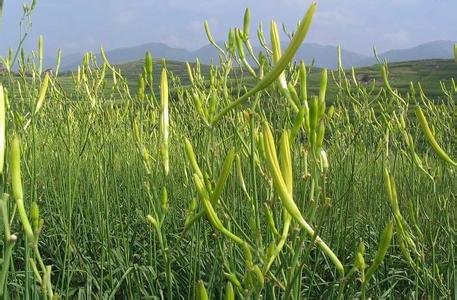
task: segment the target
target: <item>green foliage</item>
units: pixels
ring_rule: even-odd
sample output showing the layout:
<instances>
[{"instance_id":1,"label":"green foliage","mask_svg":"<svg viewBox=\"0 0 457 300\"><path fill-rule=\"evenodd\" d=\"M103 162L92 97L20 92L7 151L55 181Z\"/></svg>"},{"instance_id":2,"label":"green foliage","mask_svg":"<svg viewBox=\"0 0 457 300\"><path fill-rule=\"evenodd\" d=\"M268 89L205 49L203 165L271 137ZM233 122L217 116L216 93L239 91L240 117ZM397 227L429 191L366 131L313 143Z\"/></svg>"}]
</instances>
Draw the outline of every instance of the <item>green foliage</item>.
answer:
<instances>
[{"instance_id":1,"label":"green foliage","mask_svg":"<svg viewBox=\"0 0 457 300\"><path fill-rule=\"evenodd\" d=\"M40 63L23 57L17 74L7 70L0 87L1 213L3 233L0 292L4 299L48 298L109 298L130 299L165 298L207 299L356 298L453 298L456 290L456 175L455 82L448 77L456 67L449 61L408 62L351 70L317 70L303 64L292 64L292 56L308 31L315 8L314 3L300 25L292 44L283 54L277 45L269 50L261 26L257 34L263 47L262 54L252 52L250 11L246 10L242 28L231 29L227 42L220 46L220 64L205 67L197 62L186 65L153 60L153 54L146 53L144 61L113 67L103 53L103 63L99 65L93 55L86 54L78 71L62 76L41 73ZM280 40L277 26L272 24L272 40ZM246 59L247 55L255 57L252 67ZM207 38L213 39L206 23ZM431 93L428 84L438 87Z\"/></svg>"}]
</instances>

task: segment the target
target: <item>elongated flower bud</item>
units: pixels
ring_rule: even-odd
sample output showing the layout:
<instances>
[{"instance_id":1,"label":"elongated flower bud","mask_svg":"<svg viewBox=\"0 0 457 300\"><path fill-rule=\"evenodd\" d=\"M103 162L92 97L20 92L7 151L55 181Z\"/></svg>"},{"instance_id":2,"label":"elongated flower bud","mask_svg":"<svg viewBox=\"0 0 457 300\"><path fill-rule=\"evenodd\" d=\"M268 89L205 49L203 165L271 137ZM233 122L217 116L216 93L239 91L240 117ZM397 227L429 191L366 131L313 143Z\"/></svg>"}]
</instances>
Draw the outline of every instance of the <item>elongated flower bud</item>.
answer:
<instances>
[{"instance_id":1,"label":"elongated flower bud","mask_svg":"<svg viewBox=\"0 0 457 300\"><path fill-rule=\"evenodd\" d=\"M274 140L269 126L265 124L264 127L264 139L265 145L266 161L275 186L283 205L292 216L301 224L305 222L289 191L290 187L290 182L286 184L279 164L276 152ZM288 178L289 174L286 175Z\"/></svg>"},{"instance_id":2,"label":"elongated flower bud","mask_svg":"<svg viewBox=\"0 0 457 300\"><path fill-rule=\"evenodd\" d=\"M324 68L322 71L320 86L319 95L319 107L318 118L320 119L324 115L325 109L325 102L327 86L327 77L328 77L327 73L327 69Z\"/></svg>"},{"instance_id":3,"label":"elongated flower bud","mask_svg":"<svg viewBox=\"0 0 457 300\"><path fill-rule=\"evenodd\" d=\"M264 276L258 265L255 265L252 269L252 273L254 276L256 289L260 291L261 290L264 288L264 283L265 281Z\"/></svg>"},{"instance_id":4,"label":"elongated flower bud","mask_svg":"<svg viewBox=\"0 0 457 300\"><path fill-rule=\"evenodd\" d=\"M59 47L57 55L57 61L55 71L55 77L57 77L59 73L61 62L61 50Z\"/></svg>"},{"instance_id":5,"label":"elongated flower bud","mask_svg":"<svg viewBox=\"0 0 457 300\"><path fill-rule=\"evenodd\" d=\"M277 26L275 22L271 20L271 27L270 31L272 48L273 54L273 60L276 65L280 60L282 55L281 48L280 39ZM286 80L285 73L284 71L279 75L278 80L281 88L283 89L287 89L287 82Z\"/></svg>"},{"instance_id":6,"label":"elongated flower bud","mask_svg":"<svg viewBox=\"0 0 457 300\"><path fill-rule=\"evenodd\" d=\"M383 232L381 236L381 237L376 255L374 260L372 264L369 268L366 273L366 281L368 281L381 264L384 258L387 253L389 246L390 246L393 233L393 222L389 222Z\"/></svg>"},{"instance_id":7,"label":"elongated flower bud","mask_svg":"<svg viewBox=\"0 0 457 300\"><path fill-rule=\"evenodd\" d=\"M242 172L242 167L240 157L239 155L236 155L236 166L237 178L240 185L242 189L246 194L247 192L246 186Z\"/></svg>"},{"instance_id":8,"label":"elongated flower bud","mask_svg":"<svg viewBox=\"0 0 457 300\"><path fill-rule=\"evenodd\" d=\"M196 291L196 295L195 296L196 300L209 300L208 295L205 287L203 281L199 280L197 283Z\"/></svg>"},{"instance_id":9,"label":"elongated flower bud","mask_svg":"<svg viewBox=\"0 0 457 300\"><path fill-rule=\"evenodd\" d=\"M218 46L214 39L211 33L208 22L206 21L205 20L204 25L205 31L208 39L211 44L218 49L221 53L225 54L225 53L222 48L220 48L219 44Z\"/></svg>"},{"instance_id":10,"label":"elongated flower bud","mask_svg":"<svg viewBox=\"0 0 457 300\"><path fill-rule=\"evenodd\" d=\"M245 60L246 58L246 57L243 46L242 37L241 38L242 33L239 29L235 29L235 43L239 58L242 60Z\"/></svg>"},{"instance_id":11,"label":"elongated flower bud","mask_svg":"<svg viewBox=\"0 0 457 300\"><path fill-rule=\"evenodd\" d=\"M169 209L168 200L168 196L167 189L164 187L163 186L162 195L161 204L163 213L166 214L167 214Z\"/></svg>"},{"instance_id":12,"label":"elongated flower bud","mask_svg":"<svg viewBox=\"0 0 457 300\"><path fill-rule=\"evenodd\" d=\"M424 131L425 135L426 138L431 145L437 155L442 159L448 163L455 167L457 167L457 162L453 161L445 151L440 147L435 138L432 132L429 127L428 123L422 110L420 106L416 106L415 111L420 124L423 131Z\"/></svg>"},{"instance_id":13,"label":"elongated flower bud","mask_svg":"<svg viewBox=\"0 0 457 300\"><path fill-rule=\"evenodd\" d=\"M153 73L153 62L151 53L148 50L145 55L145 65L148 76L150 76L151 77ZM152 83L150 82L149 82L150 84Z\"/></svg>"},{"instance_id":14,"label":"elongated flower bud","mask_svg":"<svg viewBox=\"0 0 457 300\"><path fill-rule=\"evenodd\" d=\"M364 260L365 250L365 244L362 242L360 242L357 250L356 257L356 267L361 271L365 269L366 267L365 258Z\"/></svg>"},{"instance_id":15,"label":"elongated flower bud","mask_svg":"<svg viewBox=\"0 0 457 300\"><path fill-rule=\"evenodd\" d=\"M110 64L106 55L106 53L103 47L101 47L100 50L100 54L103 60L104 64L110 65Z\"/></svg>"},{"instance_id":16,"label":"elongated flower bud","mask_svg":"<svg viewBox=\"0 0 457 300\"><path fill-rule=\"evenodd\" d=\"M301 106L301 102L298 96L298 94L295 88L292 83L288 83L287 86L290 97L291 98L293 102L291 103L295 111L299 112L299 107Z\"/></svg>"},{"instance_id":17,"label":"elongated flower bud","mask_svg":"<svg viewBox=\"0 0 457 300\"><path fill-rule=\"evenodd\" d=\"M39 111L43 104L46 95L47 89L48 91L48 86L50 78L48 73L46 73L45 77L41 86L40 89L37 102L36 103L35 111L34 112L35 114Z\"/></svg>"},{"instance_id":18,"label":"elongated flower bud","mask_svg":"<svg viewBox=\"0 0 457 300\"><path fill-rule=\"evenodd\" d=\"M32 224L35 226L33 226L35 229L38 228L39 222L39 208L36 202L34 200L31 205L31 212Z\"/></svg>"},{"instance_id":19,"label":"elongated flower bud","mask_svg":"<svg viewBox=\"0 0 457 300\"><path fill-rule=\"evenodd\" d=\"M210 30L208 21L205 21L204 24L205 31L208 39L211 44L215 44L215 41L212 35Z\"/></svg>"},{"instance_id":20,"label":"elongated flower bud","mask_svg":"<svg viewBox=\"0 0 457 300\"><path fill-rule=\"evenodd\" d=\"M209 202L209 193L202 179L196 174L194 174L194 180L195 186L202 202L206 202L205 201ZM219 228L219 226L222 226L222 224L218 218L212 218L215 217L208 214L208 217L210 221L214 227Z\"/></svg>"},{"instance_id":21,"label":"elongated flower bud","mask_svg":"<svg viewBox=\"0 0 457 300\"><path fill-rule=\"evenodd\" d=\"M281 57L281 47L279 34L277 26L275 21L271 21L270 28L270 35L272 48L273 54L273 59L276 64L280 59Z\"/></svg>"},{"instance_id":22,"label":"elongated flower bud","mask_svg":"<svg viewBox=\"0 0 457 300\"><path fill-rule=\"evenodd\" d=\"M338 69L343 69L342 61L341 52L341 47L339 44L337 47L338 66Z\"/></svg>"},{"instance_id":23,"label":"elongated flower bud","mask_svg":"<svg viewBox=\"0 0 457 300\"><path fill-rule=\"evenodd\" d=\"M149 152L146 147L142 144L138 147L140 147L140 153L142 157L145 168L148 175L150 175L152 171L152 167L151 156L149 153Z\"/></svg>"},{"instance_id":24,"label":"elongated flower bud","mask_svg":"<svg viewBox=\"0 0 457 300\"><path fill-rule=\"evenodd\" d=\"M194 85L194 79L191 66L190 65L187 61L186 63L186 68L189 79L192 85L193 83Z\"/></svg>"},{"instance_id":25,"label":"elongated flower bud","mask_svg":"<svg viewBox=\"0 0 457 300\"><path fill-rule=\"evenodd\" d=\"M335 111L335 108L332 104L327 111L327 113L328 119L332 119L333 116Z\"/></svg>"},{"instance_id":26,"label":"elongated flower bud","mask_svg":"<svg viewBox=\"0 0 457 300\"><path fill-rule=\"evenodd\" d=\"M39 66L38 73L40 77L42 72L43 66L43 37L41 34L39 37L38 44L38 48L39 62Z\"/></svg>"},{"instance_id":27,"label":"elongated flower bud","mask_svg":"<svg viewBox=\"0 0 457 300\"><path fill-rule=\"evenodd\" d=\"M40 213L39 209L38 204L34 201L31 206L31 213L32 225L36 239L40 235L41 229L43 225L44 221L44 220L40 218Z\"/></svg>"},{"instance_id":28,"label":"elongated flower bud","mask_svg":"<svg viewBox=\"0 0 457 300\"><path fill-rule=\"evenodd\" d=\"M391 86L388 80L388 73L386 65L383 65L382 68L382 75L385 87L390 94L399 100L402 104L406 104L405 100L396 93Z\"/></svg>"},{"instance_id":29,"label":"elongated flower bud","mask_svg":"<svg viewBox=\"0 0 457 300\"><path fill-rule=\"evenodd\" d=\"M307 93L307 72L305 64L303 60L301 60L300 65L299 71L300 85L301 97L303 102L307 102L308 98Z\"/></svg>"},{"instance_id":30,"label":"elongated flower bud","mask_svg":"<svg viewBox=\"0 0 457 300\"><path fill-rule=\"evenodd\" d=\"M13 138L11 145L10 158L10 164L12 184L13 195L15 199L23 199L23 195L21 175L20 168L20 145L19 138L15 135Z\"/></svg>"},{"instance_id":31,"label":"elongated flower bud","mask_svg":"<svg viewBox=\"0 0 457 300\"><path fill-rule=\"evenodd\" d=\"M145 85L144 76L142 75L140 75L138 79L138 100L143 101L145 97Z\"/></svg>"},{"instance_id":32,"label":"elongated flower bud","mask_svg":"<svg viewBox=\"0 0 457 300\"><path fill-rule=\"evenodd\" d=\"M4 168L5 153L6 147L6 116L5 97L4 90L2 85L0 83L0 175L3 174Z\"/></svg>"},{"instance_id":33,"label":"elongated flower bud","mask_svg":"<svg viewBox=\"0 0 457 300\"><path fill-rule=\"evenodd\" d=\"M326 151L322 149L321 149L319 153L320 154L320 158L323 169L325 169L325 170L329 168L329 163Z\"/></svg>"},{"instance_id":34,"label":"elongated flower bud","mask_svg":"<svg viewBox=\"0 0 457 300\"><path fill-rule=\"evenodd\" d=\"M319 105L318 98L315 96L311 98L309 105L309 111L310 127L311 131L315 130L317 128L319 119L318 113L319 115Z\"/></svg>"},{"instance_id":35,"label":"elongated flower bud","mask_svg":"<svg viewBox=\"0 0 457 300\"><path fill-rule=\"evenodd\" d=\"M323 122L321 122L317 130L316 145L316 149L318 150L322 147L325 135L325 126Z\"/></svg>"},{"instance_id":36,"label":"elongated flower bud","mask_svg":"<svg viewBox=\"0 0 457 300\"><path fill-rule=\"evenodd\" d=\"M274 235L279 235L279 233L276 227L276 226L271 208L264 202L263 204L263 208L265 215L267 219L268 224Z\"/></svg>"},{"instance_id":37,"label":"elongated flower bud","mask_svg":"<svg viewBox=\"0 0 457 300\"><path fill-rule=\"evenodd\" d=\"M359 244L357 252L364 256L365 254L365 244L361 241Z\"/></svg>"},{"instance_id":38,"label":"elongated flower bud","mask_svg":"<svg viewBox=\"0 0 457 300\"><path fill-rule=\"evenodd\" d=\"M34 234L26 213L23 201L23 195L21 175L20 166L20 145L19 138L14 135L11 143L10 158L10 165L12 185L13 195L16 201L17 208L20 219L24 230L27 237L30 241L34 241Z\"/></svg>"},{"instance_id":39,"label":"elongated flower bud","mask_svg":"<svg viewBox=\"0 0 457 300\"><path fill-rule=\"evenodd\" d=\"M261 46L269 53L272 53L272 51L268 48L267 43L265 39L264 33L263 31L263 27L262 23L260 23L257 32L257 36Z\"/></svg>"},{"instance_id":40,"label":"elongated flower bud","mask_svg":"<svg viewBox=\"0 0 457 300\"><path fill-rule=\"evenodd\" d=\"M249 8L246 8L244 16L243 30L243 34L245 39L248 39L250 30L250 12Z\"/></svg>"},{"instance_id":41,"label":"elongated flower bud","mask_svg":"<svg viewBox=\"0 0 457 300\"><path fill-rule=\"evenodd\" d=\"M193 101L197 111L204 120L206 121L207 115L207 113L204 107L203 106L202 101L200 97L196 92L192 92L191 94L192 98Z\"/></svg>"},{"instance_id":42,"label":"elongated flower bud","mask_svg":"<svg viewBox=\"0 0 457 300\"><path fill-rule=\"evenodd\" d=\"M224 297L224 300L235 300L235 294L233 286L231 282L229 280L226 285Z\"/></svg>"},{"instance_id":43,"label":"elongated flower bud","mask_svg":"<svg viewBox=\"0 0 457 300\"><path fill-rule=\"evenodd\" d=\"M195 154L193 150L193 148L190 142L186 137L184 143L185 148L185 152L188 159L190 163L194 173L201 179L203 179L203 175L198 165Z\"/></svg>"},{"instance_id":44,"label":"elongated flower bud","mask_svg":"<svg viewBox=\"0 0 457 300\"><path fill-rule=\"evenodd\" d=\"M280 144L280 154L279 158L281 170L281 172L290 195L293 195L293 181L292 162L290 150L289 137L287 131L284 131L281 137Z\"/></svg>"},{"instance_id":45,"label":"elongated flower bud","mask_svg":"<svg viewBox=\"0 0 457 300\"><path fill-rule=\"evenodd\" d=\"M388 196L389 202L392 208L395 206L394 203L394 197L392 189L391 177L387 168L385 166L384 171L384 181L386 189Z\"/></svg>"},{"instance_id":46,"label":"elongated flower bud","mask_svg":"<svg viewBox=\"0 0 457 300\"><path fill-rule=\"evenodd\" d=\"M358 82L356 76L356 75L354 67L351 67L351 72L353 83L356 85L354 86L358 86Z\"/></svg>"},{"instance_id":47,"label":"elongated flower bud","mask_svg":"<svg viewBox=\"0 0 457 300\"><path fill-rule=\"evenodd\" d=\"M77 71L77 75L76 77L78 85L81 83L82 77L82 73L81 68L82 67L78 66Z\"/></svg>"},{"instance_id":48,"label":"elongated flower bud","mask_svg":"<svg viewBox=\"0 0 457 300\"><path fill-rule=\"evenodd\" d=\"M228 44L230 52L233 55L231 56L235 56L236 44L235 30L232 27L229 31L228 36Z\"/></svg>"},{"instance_id":49,"label":"elongated flower bud","mask_svg":"<svg viewBox=\"0 0 457 300\"><path fill-rule=\"evenodd\" d=\"M160 228L159 227L158 223L156 219L150 215L147 215L147 219L150 224L156 229Z\"/></svg>"},{"instance_id":50,"label":"elongated flower bud","mask_svg":"<svg viewBox=\"0 0 457 300\"><path fill-rule=\"evenodd\" d=\"M161 78L161 139L162 137L161 150L162 158L164 170L165 175L167 176L169 172L169 153L168 149L169 145L168 146L169 134L169 120L168 99L169 95L168 94L168 87L167 70L163 67Z\"/></svg>"},{"instance_id":51,"label":"elongated flower bud","mask_svg":"<svg viewBox=\"0 0 457 300\"><path fill-rule=\"evenodd\" d=\"M290 140L292 144L295 140L295 139L299 133L305 121L305 115L307 112L306 107L304 106L302 106L298 112L296 119L294 122L293 127L291 130L290 139Z\"/></svg>"},{"instance_id":52,"label":"elongated flower bud","mask_svg":"<svg viewBox=\"0 0 457 300\"><path fill-rule=\"evenodd\" d=\"M213 89L210 94L209 104L208 111L208 115L210 119L211 121L211 119L214 115L216 111L218 102L217 98L216 93Z\"/></svg>"},{"instance_id":53,"label":"elongated flower bud","mask_svg":"<svg viewBox=\"0 0 457 300\"><path fill-rule=\"evenodd\" d=\"M235 152L232 148L227 155L225 160L223 164L221 174L220 174L213 193L211 197L211 202L212 204L217 203L222 193L222 192L232 168L233 162L235 156Z\"/></svg>"}]
</instances>

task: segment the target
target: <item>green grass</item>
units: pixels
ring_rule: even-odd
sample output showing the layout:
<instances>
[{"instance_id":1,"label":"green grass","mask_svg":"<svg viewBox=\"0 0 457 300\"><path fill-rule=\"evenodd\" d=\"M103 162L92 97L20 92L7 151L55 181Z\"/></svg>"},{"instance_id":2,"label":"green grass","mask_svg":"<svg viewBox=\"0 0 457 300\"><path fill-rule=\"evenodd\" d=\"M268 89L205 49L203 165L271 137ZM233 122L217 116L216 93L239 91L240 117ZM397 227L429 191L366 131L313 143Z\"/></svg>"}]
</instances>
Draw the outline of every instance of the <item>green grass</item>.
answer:
<instances>
[{"instance_id":1,"label":"green grass","mask_svg":"<svg viewBox=\"0 0 457 300\"><path fill-rule=\"evenodd\" d=\"M152 74L155 84L146 84L144 91L138 91L138 77L143 71L143 61L114 67L123 73L114 84L112 71L108 66L104 71L86 62L80 80L68 76L52 77L42 108L33 115L42 81L39 73L30 79L9 74L1 79L7 92L6 110L7 158L10 152L13 132L21 137L21 171L27 217L32 221L34 243L27 241L15 209L19 199L13 199L11 176L17 173L13 160L7 161L1 188L12 197L1 202L8 221L1 227L2 271L7 270L4 299L38 299L46 297L41 285L65 299L192 299L204 288L211 299L222 299L225 285L230 281L238 298L279 299L289 296L294 299L321 298L452 299L456 297L457 180L454 162L443 159L443 151L456 161L456 91L448 82L457 69L452 61L435 60L390 64L390 84L400 92L400 98L384 89L378 66L356 70L358 76L367 74L380 84L374 89L348 81L348 88L339 88L351 75L340 70L330 74L327 83L320 81L321 70L313 70L306 79L298 66L288 66L286 79L297 92L297 99L292 99L293 89L283 90L277 81L243 101L235 102L258 81L236 67L232 69L226 82L223 75L227 65L214 66L212 76L208 66L201 66L201 72L194 70L194 82L190 83L182 63L167 62L169 86L165 86L160 65L156 60L153 73L141 75L147 80ZM432 146L414 113L415 105L422 107L441 152ZM407 96L410 81L421 81L427 97ZM169 89L169 127L160 91ZM10 260L5 258L12 234L17 235ZM195 162L185 148L186 138L193 149ZM170 173L164 171L164 157L169 156ZM440 90L440 79L447 83L447 96ZM41 212L31 214L32 203L38 203ZM313 97L328 91L326 99ZM34 275L32 261L39 264ZM236 57L228 56L224 62L234 61ZM46 266L52 266L52 274L46 273ZM167 141L164 133L168 127L170 135ZM342 263L345 273L338 267L337 260ZM393 234L382 234L387 227ZM215 118L223 111L228 112L220 118Z\"/></svg>"}]
</instances>

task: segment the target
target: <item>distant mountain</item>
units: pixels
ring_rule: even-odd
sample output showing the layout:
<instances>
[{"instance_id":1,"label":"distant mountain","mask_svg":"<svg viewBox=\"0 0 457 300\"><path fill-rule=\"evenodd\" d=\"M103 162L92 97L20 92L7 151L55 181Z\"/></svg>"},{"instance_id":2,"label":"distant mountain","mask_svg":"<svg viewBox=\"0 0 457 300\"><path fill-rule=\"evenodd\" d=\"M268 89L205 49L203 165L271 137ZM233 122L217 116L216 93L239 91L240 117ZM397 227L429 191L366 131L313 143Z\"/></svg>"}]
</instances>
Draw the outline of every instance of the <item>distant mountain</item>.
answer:
<instances>
[{"instance_id":1,"label":"distant mountain","mask_svg":"<svg viewBox=\"0 0 457 300\"><path fill-rule=\"evenodd\" d=\"M132 47L122 48L106 51L106 54L110 62L110 63L117 64L138 60L144 58L146 51L150 51L153 54L154 58L166 58L167 60L184 61L188 59L190 52L187 50L179 48L173 48L161 43L150 43ZM62 57L62 70L66 71L76 69L81 62L83 54L79 54L79 58L75 59L75 55ZM97 61L101 61L101 55L97 53Z\"/></svg>"},{"instance_id":2,"label":"distant mountain","mask_svg":"<svg viewBox=\"0 0 457 300\"><path fill-rule=\"evenodd\" d=\"M191 51L180 48L173 48L161 43L149 43L142 45L133 47L123 48L107 51L106 54L111 63L116 64L142 59L146 51L150 51L154 58L160 59L164 58L168 60L181 61L194 61L198 58L202 64L210 64L218 61L219 52L213 45L207 45L196 50ZM313 43L304 43L295 56L297 60L303 60L308 64L314 61L316 67L336 68L337 64L337 46L325 46ZM360 54L342 49L342 55L345 65L352 66L363 60L368 59L368 57ZM80 63L82 58L82 54L75 54L77 55L66 56L62 58L62 70L75 70ZM261 47L254 47L255 52L261 51ZM288 45L284 42L283 49ZM96 56L101 60L100 54Z\"/></svg>"},{"instance_id":3,"label":"distant mountain","mask_svg":"<svg viewBox=\"0 0 457 300\"><path fill-rule=\"evenodd\" d=\"M146 51L150 51L155 59L159 59L164 58L168 60L179 61L194 61L198 58L202 64L209 64L218 61L218 51L211 45L207 45L196 50L192 51L180 48L174 48L162 43L149 43L137 46L122 48L111 50L106 52L107 56L111 63L116 64L139 60L143 58ZM386 59L390 62L407 61L429 59L448 59L453 57L452 51L454 42L450 41L434 41L411 48L390 50L379 55L380 59ZM322 45L314 43L304 43L295 56L297 60L303 60L308 64L314 61L316 67L322 67L333 69L337 67L337 46ZM342 60L345 67L356 67L369 66L377 63L375 58L342 49ZM80 63L82 58L82 54L76 54L69 56L62 57L62 66L62 71L75 70ZM260 47L254 47L255 52L261 51ZM288 44L284 43L283 50ZM99 53L98 60L102 61Z\"/></svg>"},{"instance_id":4,"label":"distant mountain","mask_svg":"<svg viewBox=\"0 0 457 300\"><path fill-rule=\"evenodd\" d=\"M220 53L213 45L209 44L189 53L188 57L188 61L194 61L198 58L201 63L205 64L209 64L213 62L217 63ZM224 43L222 42L218 42L217 44L223 48Z\"/></svg>"},{"instance_id":5,"label":"distant mountain","mask_svg":"<svg viewBox=\"0 0 457 300\"><path fill-rule=\"evenodd\" d=\"M338 63L337 46L326 46L318 44L312 43L305 43L299 50L296 55L296 60L304 60L308 64L314 60L315 61L314 65L317 67L324 67L330 69L337 69ZM343 65L348 67L353 66L360 66L360 61L368 59L368 57L354 52L343 49L341 49L341 54Z\"/></svg>"},{"instance_id":6,"label":"distant mountain","mask_svg":"<svg viewBox=\"0 0 457 300\"><path fill-rule=\"evenodd\" d=\"M386 52L382 53L378 55L380 59L385 59L389 62L395 62L410 61L432 59L449 59L453 58L453 46L455 42L453 41L440 40L426 43L411 48L390 50ZM375 64L376 62L375 58L369 58L360 62L360 66L367 66Z\"/></svg>"}]
</instances>

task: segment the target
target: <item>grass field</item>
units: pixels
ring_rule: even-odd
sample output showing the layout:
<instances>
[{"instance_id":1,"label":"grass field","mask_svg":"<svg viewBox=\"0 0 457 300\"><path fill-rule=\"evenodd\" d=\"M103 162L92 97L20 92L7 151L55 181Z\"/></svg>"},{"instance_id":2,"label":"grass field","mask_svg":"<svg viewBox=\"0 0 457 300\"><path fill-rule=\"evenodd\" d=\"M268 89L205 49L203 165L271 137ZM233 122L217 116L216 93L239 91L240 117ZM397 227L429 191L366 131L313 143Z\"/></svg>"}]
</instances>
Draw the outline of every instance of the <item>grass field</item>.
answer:
<instances>
[{"instance_id":1,"label":"grass field","mask_svg":"<svg viewBox=\"0 0 457 300\"><path fill-rule=\"evenodd\" d=\"M294 52L304 39L315 10L314 4L301 22L289 47L281 50L275 22L271 26L271 44L257 66L251 66L244 58L249 53L249 16L245 17L245 26L231 34L219 66L208 66L167 62L164 69L147 54L144 61L111 67L109 58L99 65L87 54L78 72L57 77L40 73L39 65L25 64L19 75L4 74L0 91L0 162L3 194L1 204L2 227L0 293L4 299L280 299L455 299L457 295L456 240L457 236L456 87L452 78L457 72L457 63L448 59L379 65L355 70L355 75L340 68L329 72L291 63Z\"/></svg>"}]
</instances>

